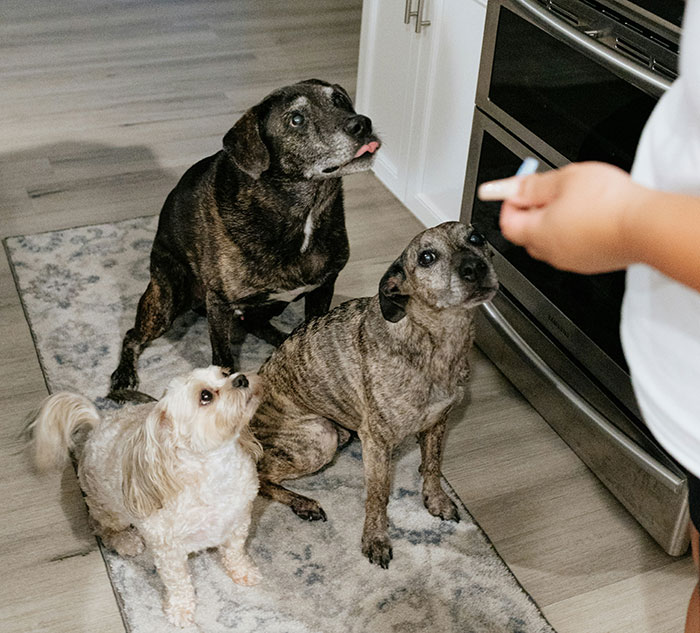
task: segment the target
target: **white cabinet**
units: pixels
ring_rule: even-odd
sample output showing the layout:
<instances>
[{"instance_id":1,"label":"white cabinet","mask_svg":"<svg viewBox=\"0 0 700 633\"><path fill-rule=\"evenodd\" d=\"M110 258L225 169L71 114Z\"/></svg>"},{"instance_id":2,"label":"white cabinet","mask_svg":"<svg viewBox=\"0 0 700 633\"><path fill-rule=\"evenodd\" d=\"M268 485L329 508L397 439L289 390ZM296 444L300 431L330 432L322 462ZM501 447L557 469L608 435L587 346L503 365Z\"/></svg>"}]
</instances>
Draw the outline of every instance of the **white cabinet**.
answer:
<instances>
[{"instance_id":1,"label":"white cabinet","mask_svg":"<svg viewBox=\"0 0 700 633\"><path fill-rule=\"evenodd\" d=\"M486 7L480 0L364 0L363 9L356 105L358 111L370 117L383 143L376 160L374 170L379 179L427 226L459 218L473 110ZM420 4L423 22L430 22L416 31L417 16L411 16L407 25L404 20L407 7L415 14Z\"/></svg>"}]
</instances>

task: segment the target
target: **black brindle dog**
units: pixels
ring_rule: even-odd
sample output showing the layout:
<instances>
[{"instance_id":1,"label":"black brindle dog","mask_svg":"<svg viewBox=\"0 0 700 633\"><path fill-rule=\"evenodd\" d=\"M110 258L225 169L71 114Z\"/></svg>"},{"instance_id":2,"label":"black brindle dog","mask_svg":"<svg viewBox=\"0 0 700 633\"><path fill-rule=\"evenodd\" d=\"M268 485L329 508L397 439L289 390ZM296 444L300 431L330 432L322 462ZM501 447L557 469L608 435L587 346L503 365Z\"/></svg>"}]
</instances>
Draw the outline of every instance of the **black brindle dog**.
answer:
<instances>
[{"instance_id":1,"label":"black brindle dog","mask_svg":"<svg viewBox=\"0 0 700 633\"><path fill-rule=\"evenodd\" d=\"M138 305L135 324L125 335L119 365L112 375L110 398L121 401L148 398L137 390L139 382L136 369L139 356L148 343L165 333L178 315L191 308L205 310L209 327L213 364L238 369L235 349L249 331L278 346L286 336L269 323L290 301L305 296L305 319L325 313L330 305L337 276L348 260L349 248L345 224L341 176L369 168L379 144L369 118L355 113L350 97L342 87L313 79L278 89L247 111L224 137L222 150L190 167L165 201L151 253L150 282Z\"/></svg>"}]
</instances>

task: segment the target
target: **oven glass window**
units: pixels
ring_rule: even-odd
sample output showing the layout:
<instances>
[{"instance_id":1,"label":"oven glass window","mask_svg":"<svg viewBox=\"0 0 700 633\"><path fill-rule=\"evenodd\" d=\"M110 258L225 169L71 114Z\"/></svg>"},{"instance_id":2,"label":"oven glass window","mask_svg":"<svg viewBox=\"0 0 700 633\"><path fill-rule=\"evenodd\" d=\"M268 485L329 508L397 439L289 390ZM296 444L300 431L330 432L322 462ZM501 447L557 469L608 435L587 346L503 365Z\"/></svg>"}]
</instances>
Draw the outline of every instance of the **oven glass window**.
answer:
<instances>
[{"instance_id":1,"label":"oven glass window","mask_svg":"<svg viewBox=\"0 0 700 633\"><path fill-rule=\"evenodd\" d=\"M630 170L641 131L657 100L621 79L606 69L505 8L500 9L489 95L491 101L571 161L602 160Z\"/></svg>"},{"instance_id":2,"label":"oven glass window","mask_svg":"<svg viewBox=\"0 0 700 633\"><path fill-rule=\"evenodd\" d=\"M499 225L500 202L484 202L475 197L471 221L475 228L485 236L493 247L502 255L582 331L623 368L627 370L619 337L620 314L625 275L621 272L589 276L560 271L530 257L524 249L506 240L500 232ZM504 146L484 130L478 168L477 183L510 176L516 171L522 159Z\"/></svg>"}]
</instances>

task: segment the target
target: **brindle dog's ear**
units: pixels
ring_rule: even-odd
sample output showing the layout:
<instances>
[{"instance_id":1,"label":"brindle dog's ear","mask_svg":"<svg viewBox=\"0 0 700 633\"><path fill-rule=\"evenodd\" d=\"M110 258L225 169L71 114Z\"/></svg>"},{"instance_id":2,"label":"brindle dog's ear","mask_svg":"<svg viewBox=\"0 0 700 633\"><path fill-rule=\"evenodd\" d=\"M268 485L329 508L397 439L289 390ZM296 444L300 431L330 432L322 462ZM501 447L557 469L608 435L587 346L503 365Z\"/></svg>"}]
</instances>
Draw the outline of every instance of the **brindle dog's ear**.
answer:
<instances>
[{"instance_id":1,"label":"brindle dog's ear","mask_svg":"<svg viewBox=\"0 0 700 633\"><path fill-rule=\"evenodd\" d=\"M410 296L402 293L402 287L406 279L405 271L404 271L400 258L393 262L380 281L379 286L379 298L380 308L384 319L394 323L399 321L406 316L406 306Z\"/></svg>"},{"instance_id":2,"label":"brindle dog's ear","mask_svg":"<svg viewBox=\"0 0 700 633\"><path fill-rule=\"evenodd\" d=\"M223 141L224 149L231 157L236 165L255 180L259 179L261 174L270 167L270 158L269 153L260 135L259 122L258 116L254 109L250 109L243 115L225 135Z\"/></svg>"}]
</instances>

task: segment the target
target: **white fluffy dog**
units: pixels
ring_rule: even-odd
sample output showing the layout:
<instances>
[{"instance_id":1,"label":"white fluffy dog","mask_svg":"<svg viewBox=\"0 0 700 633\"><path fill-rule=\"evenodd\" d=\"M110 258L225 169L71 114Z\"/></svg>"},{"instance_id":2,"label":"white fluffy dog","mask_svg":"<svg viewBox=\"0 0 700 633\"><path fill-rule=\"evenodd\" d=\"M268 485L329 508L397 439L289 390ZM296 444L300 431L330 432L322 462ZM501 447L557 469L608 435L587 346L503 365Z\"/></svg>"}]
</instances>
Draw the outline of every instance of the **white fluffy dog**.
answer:
<instances>
[{"instance_id":1,"label":"white fluffy dog","mask_svg":"<svg viewBox=\"0 0 700 633\"><path fill-rule=\"evenodd\" d=\"M163 398L157 402L135 405L101 415L85 396L60 392L47 398L36 420L30 426L35 462L40 471L64 463L69 450L78 444L78 475L97 534L121 555L136 555L148 546L166 590L164 609L171 622L182 627L194 620L195 596L187 565L188 553L221 546L223 565L235 583L253 586L261 576L244 549L251 519L252 504L258 492L256 462L262 450L247 426L262 396L259 378L229 373L215 365L172 380ZM74 434L82 427L92 427L81 450Z\"/></svg>"}]
</instances>

